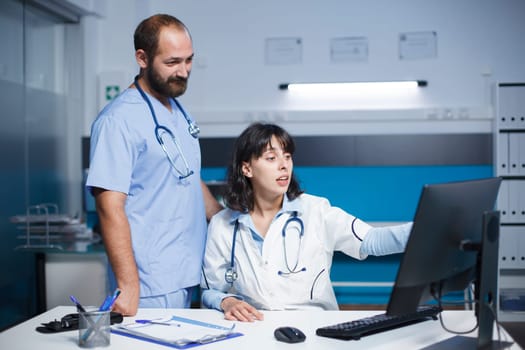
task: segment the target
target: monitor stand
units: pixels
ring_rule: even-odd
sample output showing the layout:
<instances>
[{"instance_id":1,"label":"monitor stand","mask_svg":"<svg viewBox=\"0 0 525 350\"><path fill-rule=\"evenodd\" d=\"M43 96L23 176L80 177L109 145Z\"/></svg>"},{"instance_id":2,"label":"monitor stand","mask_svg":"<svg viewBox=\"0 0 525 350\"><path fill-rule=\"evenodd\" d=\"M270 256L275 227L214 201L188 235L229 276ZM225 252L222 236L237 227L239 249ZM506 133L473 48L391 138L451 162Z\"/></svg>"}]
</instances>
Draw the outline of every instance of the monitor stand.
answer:
<instances>
[{"instance_id":1,"label":"monitor stand","mask_svg":"<svg viewBox=\"0 0 525 350\"><path fill-rule=\"evenodd\" d=\"M423 349L426 350L449 349L453 348L470 349L502 349L507 348L513 344L502 340L492 340L493 336L493 332L498 294L498 261L499 239L499 211L485 212L483 216L482 233L482 242L461 242L460 249L467 251L477 251L477 259L476 274L474 284L474 296L476 301L475 314L478 324L478 338L462 336L456 336L437 343Z\"/></svg>"},{"instance_id":2,"label":"monitor stand","mask_svg":"<svg viewBox=\"0 0 525 350\"><path fill-rule=\"evenodd\" d=\"M463 241L460 245L460 249L466 251L473 251L477 252L476 266L476 274L474 282L474 299L476 303L474 310L478 323L478 337L476 338L458 335L434 344L424 348L421 350L454 349L505 349L513 344L501 339L492 340L496 313L496 304L498 301L498 261L499 239L499 211L490 211L483 214L482 236L480 242Z\"/></svg>"},{"instance_id":3,"label":"monitor stand","mask_svg":"<svg viewBox=\"0 0 525 350\"><path fill-rule=\"evenodd\" d=\"M474 286L474 294L476 302L475 313L478 323L477 349L494 349L507 348L511 343L506 342L499 340L493 340L493 329L495 320L495 316L497 312L496 307L498 296L498 261L500 216L498 211L490 211L483 214L482 237L482 242L477 248L478 253L477 258L477 274Z\"/></svg>"}]
</instances>

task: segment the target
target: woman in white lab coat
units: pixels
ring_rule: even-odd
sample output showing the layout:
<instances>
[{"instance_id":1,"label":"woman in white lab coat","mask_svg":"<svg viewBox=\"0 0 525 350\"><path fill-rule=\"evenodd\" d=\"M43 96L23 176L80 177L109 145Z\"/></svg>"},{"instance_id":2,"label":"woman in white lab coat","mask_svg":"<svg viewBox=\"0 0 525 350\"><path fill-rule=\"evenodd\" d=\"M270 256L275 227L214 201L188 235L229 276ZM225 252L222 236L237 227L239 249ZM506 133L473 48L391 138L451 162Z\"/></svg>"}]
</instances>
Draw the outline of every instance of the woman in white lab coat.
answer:
<instances>
[{"instance_id":1,"label":"woman in white lab coat","mask_svg":"<svg viewBox=\"0 0 525 350\"><path fill-rule=\"evenodd\" d=\"M277 125L256 123L249 126L235 142L232 162L228 170L228 186L224 200L227 208L214 216L209 224L201 287L203 291L202 301L205 306L223 311L226 319L244 321L262 320L264 315L258 310L274 310L319 308L329 310L338 308L330 277L333 252L339 251L360 260L370 255L382 255L402 252L407 242L412 223L396 226L375 228L339 208L331 206L327 199L303 193L293 173L294 140L286 131Z\"/></svg>"}]
</instances>

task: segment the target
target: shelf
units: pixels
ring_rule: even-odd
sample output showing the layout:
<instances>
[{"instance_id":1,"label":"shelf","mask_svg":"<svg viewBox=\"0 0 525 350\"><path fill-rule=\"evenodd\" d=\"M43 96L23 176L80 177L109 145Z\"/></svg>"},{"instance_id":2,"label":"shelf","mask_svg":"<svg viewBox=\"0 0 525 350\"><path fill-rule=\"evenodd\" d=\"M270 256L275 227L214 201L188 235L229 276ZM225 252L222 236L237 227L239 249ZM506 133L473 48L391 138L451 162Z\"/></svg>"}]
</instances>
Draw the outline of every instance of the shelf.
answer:
<instances>
[{"instance_id":1,"label":"shelf","mask_svg":"<svg viewBox=\"0 0 525 350\"><path fill-rule=\"evenodd\" d=\"M498 83L495 90L495 101L496 113L494 127L494 151L493 162L496 176L501 176L502 180L497 206L501 213L499 250L498 303L498 317L500 321L515 322L525 320L525 197L525 83Z\"/></svg>"},{"instance_id":2,"label":"shelf","mask_svg":"<svg viewBox=\"0 0 525 350\"><path fill-rule=\"evenodd\" d=\"M87 242L93 242L99 239L93 235L92 231L88 229L85 223L81 223L78 218L59 213L58 205L51 203L41 203L43 204L33 205L26 208L26 215L16 215L10 218L11 222L17 225L16 228L25 233L17 236L23 243L15 248L17 250L43 250L48 249L60 251L64 249L63 244L80 241Z\"/></svg>"}]
</instances>

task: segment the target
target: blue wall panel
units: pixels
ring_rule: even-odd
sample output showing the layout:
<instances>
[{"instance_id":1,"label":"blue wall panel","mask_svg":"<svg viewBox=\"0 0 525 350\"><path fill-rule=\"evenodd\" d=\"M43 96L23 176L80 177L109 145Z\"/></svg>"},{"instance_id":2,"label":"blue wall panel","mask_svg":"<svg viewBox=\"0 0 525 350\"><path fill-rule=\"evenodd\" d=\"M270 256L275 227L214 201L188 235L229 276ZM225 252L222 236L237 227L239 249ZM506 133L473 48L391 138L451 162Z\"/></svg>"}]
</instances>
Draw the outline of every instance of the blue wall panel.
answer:
<instances>
[{"instance_id":1,"label":"blue wall panel","mask_svg":"<svg viewBox=\"0 0 525 350\"><path fill-rule=\"evenodd\" d=\"M365 167L299 167L295 169L302 186L308 193L327 197L333 205L341 208L366 221L409 221L413 218L423 184L446 182L480 178L492 176L492 166L391 166L387 167L375 166Z\"/></svg>"},{"instance_id":2,"label":"blue wall panel","mask_svg":"<svg viewBox=\"0 0 525 350\"><path fill-rule=\"evenodd\" d=\"M308 193L325 197L329 199L333 206L337 206L367 221L409 221L413 218L423 184L465 180L489 177L493 174L492 166L486 165L470 165L468 166L392 166L384 167L380 166L352 167L296 167L295 172L304 190ZM202 177L204 181L223 181L225 177L225 168L202 168Z\"/></svg>"}]
</instances>

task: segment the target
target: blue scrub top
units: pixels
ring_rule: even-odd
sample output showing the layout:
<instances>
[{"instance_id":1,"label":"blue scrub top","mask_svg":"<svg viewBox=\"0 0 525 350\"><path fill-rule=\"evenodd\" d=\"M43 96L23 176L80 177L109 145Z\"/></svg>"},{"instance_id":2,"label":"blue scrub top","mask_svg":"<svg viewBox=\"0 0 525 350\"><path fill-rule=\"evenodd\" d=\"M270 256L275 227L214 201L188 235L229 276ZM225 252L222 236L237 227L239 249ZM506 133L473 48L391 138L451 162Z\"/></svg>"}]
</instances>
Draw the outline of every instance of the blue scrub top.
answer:
<instances>
[{"instance_id":1,"label":"blue scrub top","mask_svg":"<svg viewBox=\"0 0 525 350\"><path fill-rule=\"evenodd\" d=\"M200 181L200 166L201 162L199 141L189 134L187 122L172 100L172 113L152 96L148 96L156 113L159 124L169 128L179 143L190 168L195 173L185 179L179 180L178 175L171 166L155 135L155 125L148 107L136 89L129 88L104 108L93 124L92 128L90 148L90 165L86 186L90 187L98 187L127 194L126 211L131 229L132 243L140 279L140 291L141 297L161 295L199 284L202 260L206 236L206 217Z\"/></svg>"}]
</instances>

